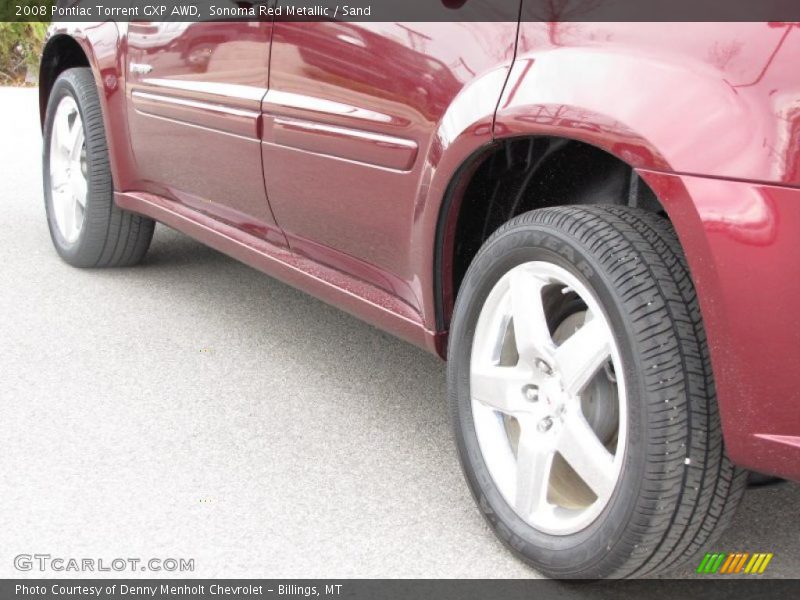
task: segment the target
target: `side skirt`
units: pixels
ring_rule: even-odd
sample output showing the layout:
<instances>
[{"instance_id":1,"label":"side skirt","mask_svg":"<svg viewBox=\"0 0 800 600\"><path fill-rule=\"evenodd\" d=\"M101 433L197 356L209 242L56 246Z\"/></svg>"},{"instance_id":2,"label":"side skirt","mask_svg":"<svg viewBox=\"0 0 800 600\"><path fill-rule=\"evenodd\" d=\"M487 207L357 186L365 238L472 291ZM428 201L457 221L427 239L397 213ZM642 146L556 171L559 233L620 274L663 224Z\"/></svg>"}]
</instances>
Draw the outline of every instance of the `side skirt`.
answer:
<instances>
[{"instance_id":1,"label":"side skirt","mask_svg":"<svg viewBox=\"0 0 800 600\"><path fill-rule=\"evenodd\" d=\"M402 339L438 355L439 335L425 328L420 315L406 303L383 290L339 271L293 253L286 247L273 244L190 208L149 193L137 192L115 192L115 201L120 208L144 215L182 232L207 245L252 267L316 297Z\"/></svg>"}]
</instances>

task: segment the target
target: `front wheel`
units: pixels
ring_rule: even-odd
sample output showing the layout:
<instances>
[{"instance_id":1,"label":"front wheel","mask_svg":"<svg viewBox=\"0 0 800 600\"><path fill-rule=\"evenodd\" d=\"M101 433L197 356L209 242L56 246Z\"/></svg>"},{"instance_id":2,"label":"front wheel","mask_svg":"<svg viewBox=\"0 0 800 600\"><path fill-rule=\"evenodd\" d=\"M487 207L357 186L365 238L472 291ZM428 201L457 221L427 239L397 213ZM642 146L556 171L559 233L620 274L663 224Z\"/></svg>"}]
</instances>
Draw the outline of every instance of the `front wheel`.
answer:
<instances>
[{"instance_id":1,"label":"front wheel","mask_svg":"<svg viewBox=\"0 0 800 600\"><path fill-rule=\"evenodd\" d=\"M547 575L562 578L595 578L641 576L672 568L694 556L727 526L743 493L747 474L733 466L725 455L706 340L694 290L680 246L669 223L655 214L623 207L581 206L544 209L521 215L503 226L484 244L464 278L453 314L448 357L448 389L462 469L481 511L500 538L521 557Z\"/></svg>"},{"instance_id":2,"label":"front wheel","mask_svg":"<svg viewBox=\"0 0 800 600\"><path fill-rule=\"evenodd\" d=\"M49 98L44 127L43 173L46 214L52 241L59 255L71 265L81 267L126 266L136 264L146 253L153 235L154 223L151 219L122 210L114 204L113 186L101 106L96 84L90 68L74 68L64 71L56 80Z\"/></svg>"}]
</instances>

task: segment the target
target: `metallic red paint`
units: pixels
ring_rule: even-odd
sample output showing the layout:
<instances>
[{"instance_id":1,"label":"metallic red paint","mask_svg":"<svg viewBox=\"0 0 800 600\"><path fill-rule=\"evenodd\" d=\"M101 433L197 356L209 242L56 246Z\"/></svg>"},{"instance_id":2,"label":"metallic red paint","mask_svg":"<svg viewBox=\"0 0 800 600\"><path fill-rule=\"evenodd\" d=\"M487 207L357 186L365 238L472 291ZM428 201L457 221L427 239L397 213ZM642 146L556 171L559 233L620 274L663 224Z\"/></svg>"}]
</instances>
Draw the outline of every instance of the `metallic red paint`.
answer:
<instances>
[{"instance_id":1,"label":"metallic red paint","mask_svg":"<svg viewBox=\"0 0 800 600\"><path fill-rule=\"evenodd\" d=\"M286 244L270 210L262 173L260 146L261 124L261 103L269 82L269 64L272 24L258 22L246 23L234 22L173 23L133 22L128 25L128 80L127 95L129 99L127 117L131 134L132 153L136 163L136 177L129 189L159 194L277 244Z\"/></svg>"},{"instance_id":2,"label":"metallic red paint","mask_svg":"<svg viewBox=\"0 0 800 600\"><path fill-rule=\"evenodd\" d=\"M230 23L59 25L52 34L73 36L85 51L101 91L118 205L157 219L431 351L444 355L447 330L437 319L437 294L446 312L454 300L449 285L459 200L480 156L508 137L537 135L560 136L593 144L632 166L653 189L675 225L690 263L710 341L725 440L733 460L744 466L800 480L800 321L794 318L800 293L800 93L795 60L800 53L800 30L792 23L521 23L470 23Z\"/></svg>"},{"instance_id":3,"label":"metallic red paint","mask_svg":"<svg viewBox=\"0 0 800 600\"><path fill-rule=\"evenodd\" d=\"M518 55L498 111L497 134L501 137L518 134L544 133L584 140L606 150L635 167L728 178L800 185L800 82L796 76L797 58L800 54L800 30L796 24L740 23L528 23L521 24Z\"/></svg>"}]
</instances>

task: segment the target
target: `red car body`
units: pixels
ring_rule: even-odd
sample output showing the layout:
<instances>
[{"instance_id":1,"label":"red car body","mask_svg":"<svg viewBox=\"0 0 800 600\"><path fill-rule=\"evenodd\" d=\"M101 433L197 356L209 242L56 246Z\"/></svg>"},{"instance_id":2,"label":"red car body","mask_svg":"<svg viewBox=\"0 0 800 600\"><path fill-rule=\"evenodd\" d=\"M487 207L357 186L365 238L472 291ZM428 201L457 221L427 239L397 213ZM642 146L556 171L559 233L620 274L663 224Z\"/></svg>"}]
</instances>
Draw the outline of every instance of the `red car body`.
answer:
<instances>
[{"instance_id":1,"label":"red car body","mask_svg":"<svg viewBox=\"0 0 800 600\"><path fill-rule=\"evenodd\" d=\"M511 21L487 23L121 23L63 24L54 26L44 55L41 86L42 115L57 67L84 54L101 93L118 205L151 217L443 357L454 296L453 259L461 200L481 155L503 141L520 136L550 136L585 142L628 164L652 189L677 230L698 291L713 362L725 442L731 459L741 466L800 481L800 81L797 76L800 30L793 23L556 23Z\"/></svg>"}]
</instances>

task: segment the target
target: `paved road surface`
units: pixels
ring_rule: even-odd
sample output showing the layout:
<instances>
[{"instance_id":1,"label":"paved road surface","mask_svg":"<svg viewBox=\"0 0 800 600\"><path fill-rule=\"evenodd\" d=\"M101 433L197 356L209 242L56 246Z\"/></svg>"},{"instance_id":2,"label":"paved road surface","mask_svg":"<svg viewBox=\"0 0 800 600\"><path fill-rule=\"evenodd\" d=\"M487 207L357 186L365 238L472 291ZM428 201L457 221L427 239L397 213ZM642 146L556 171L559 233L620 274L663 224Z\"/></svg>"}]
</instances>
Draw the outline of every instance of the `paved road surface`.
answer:
<instances>
[{"instance_id":1,"label":"paved road surface","mask_svg":"<svg viewBox=\"0 0 800 600\"><path fill-rule=\"evenodd\" d=\"M450 434L444 396L444 367L439 360L164 227L158 227L150 253L140 267L123 270L76 270L61 262L50 245L42 203L36 90L0 89L0 286L0 371L3 375L0 427L0 577L14 576L13 555L40 552L67 557L194 557L197 577L537 577L536 573L510 556L484 525L462 481ZM732 530L717 545L717 550L775 552L769 575L800 575L800 486L749 491Z\"/></svg>"}]
</instances>

